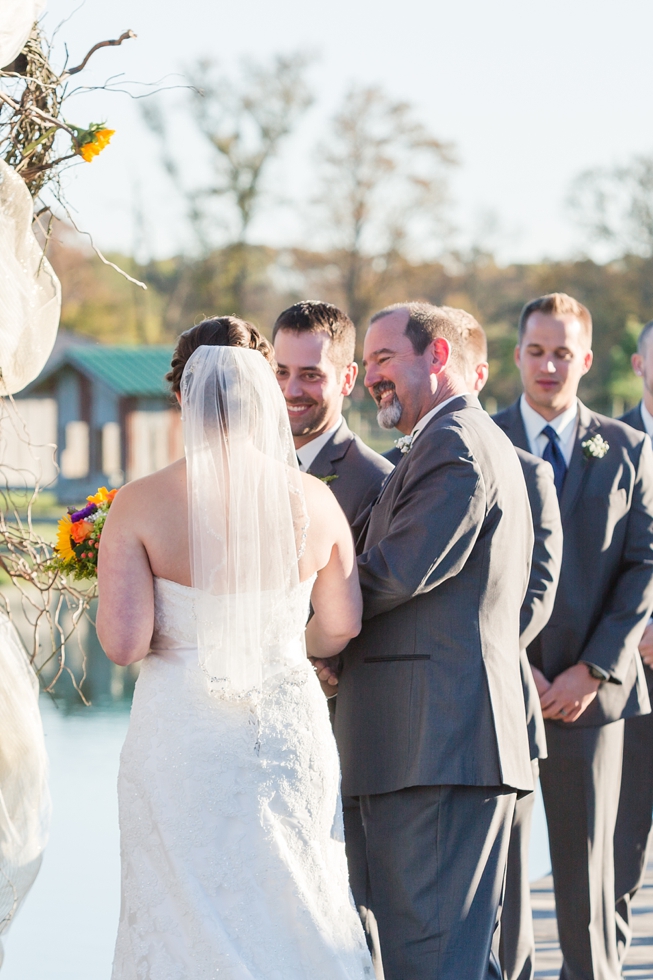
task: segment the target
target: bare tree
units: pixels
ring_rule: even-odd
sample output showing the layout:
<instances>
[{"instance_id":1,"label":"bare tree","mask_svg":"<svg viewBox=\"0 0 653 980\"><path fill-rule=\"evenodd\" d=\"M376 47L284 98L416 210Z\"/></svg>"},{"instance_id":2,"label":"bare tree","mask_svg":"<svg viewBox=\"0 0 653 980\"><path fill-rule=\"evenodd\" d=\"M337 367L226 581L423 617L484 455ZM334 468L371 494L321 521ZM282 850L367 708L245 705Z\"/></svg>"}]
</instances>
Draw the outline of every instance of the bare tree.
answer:
<instances>
[{"instance_id":1,"label":"bare tree","mask_svg":"<svg viewBox=\"0 0 653 980\"><path fill-rule=\"evenodd\" d=\"M379 87L351 87L332 122L329 138L318 147L322 173L322 188L319 201L325 213L350 315L359 326L369 314L380 277L389 277L398 262L418 253L434 252L433 246L441 242L447 197L446 171L455 161L452 147L433 136L417 118L410 103L393 101Z\"/></svg>"},{"instance_id":2,"label":"bare tree","mask_svg":"<svg viewBox=\"0 0 653 980\"><path fill-rule=\"evenodd\" d=\"M572 184L569 200L570 208L591 242L611 244L618 255L629 254L653 257L653 156L635 156L626 166L593 169L580 174Z\"/></svg>"},{"instance_id":3,"label":"bare tree","mask_svg":"<svg viewBox=\"0 0 653 980\"><path fill-rule=\"evenodd\" d=\"M312 101L305 77L307 63L304 55L277 55L270 64L244 63L239 79L234 80L218 72L214 61L202 60L190 75L194 88L192 99L193 117L211 152L212 182L210 186L184 191L179 165L172 150L161 111L150 107L146 117L151 129L160 137L164 147L164 166L188 201L190 218L205 252L213 242L206 228L215 223L215 211L210 206L210 201L217 198L227 206L219 211L227 220L231 266L233 271L230 293L236 309L243 313L248 272L248 251L250 227L268 196L265 180L269 165Z\"/></svg>"}]
</instances>

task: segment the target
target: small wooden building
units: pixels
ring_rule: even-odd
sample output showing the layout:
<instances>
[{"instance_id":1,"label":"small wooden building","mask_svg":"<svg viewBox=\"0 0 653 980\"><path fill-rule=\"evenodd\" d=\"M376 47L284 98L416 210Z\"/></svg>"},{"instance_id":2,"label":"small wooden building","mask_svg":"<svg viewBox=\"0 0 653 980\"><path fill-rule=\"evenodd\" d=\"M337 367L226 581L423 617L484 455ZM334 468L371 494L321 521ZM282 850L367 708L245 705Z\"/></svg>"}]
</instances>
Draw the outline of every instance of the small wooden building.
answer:
<instances>
[{"instance_id":1,"label":"small wooden building","mask_svg":"<svg viewBox=\"0 0 653 980\"><path fill-rule=\"evenodd\" d=\"M56 406L56 455L59 471L55 486L59 501L66 504L80 502L100 486L116 487L160 469L183 455L180 413L164 381L174 348L167 346L133 346L71 345L49 363L36 381L23 391L16 400L19 409L22 400L46 399Z\"/></svg>"}]
</instances>

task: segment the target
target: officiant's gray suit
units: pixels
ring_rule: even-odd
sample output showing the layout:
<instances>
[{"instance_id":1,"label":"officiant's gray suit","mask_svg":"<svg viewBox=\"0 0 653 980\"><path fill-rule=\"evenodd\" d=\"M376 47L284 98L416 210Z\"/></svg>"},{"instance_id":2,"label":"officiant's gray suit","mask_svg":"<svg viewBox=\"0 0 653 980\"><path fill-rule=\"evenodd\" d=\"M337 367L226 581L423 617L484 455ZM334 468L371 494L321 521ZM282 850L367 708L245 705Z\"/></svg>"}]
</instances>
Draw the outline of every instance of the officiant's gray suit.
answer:
<instances>
[{"instance_id":1,"label":"officiant's gray suit","mask_svg":"<svg viewBox=\"0 0 653 980\"><path fill-rule=\"evenodd\" d=\"M629 718L625 721L623 763L620 799L614 842L616 911L617 919L617 943L621 963L625 959L633 934L631 901L643 882L653 807L653 714ZM622 417L621 421L641 432L645 432L640 403ZM643 664L649 695L653 700L653 669Z\"/></svg>"},{"instance_id":2,"label":"officiant's gray suit","mask_svg":"<svg viewBox=\"0 0 653 980\"><path fill-rule=\"evenodd\" d=\"M560 501L564 540L562 569L553 613L546 627L528 647L529 660L550 680L579 661L595 665L609 676L588 708L574 724L546 721L548 758L541 763L541 780L548 822L560 941L563 957L562 980L616 980L620 976L613 909L614 884L613 837L617 814L623 745L623 720L651 710L638 645L653 603L653 457L648 439L622 423L591 412L579 401L578 430ZM529 446L518 402L494 417L516 446L527 450ZM592 457L582 445L599 435L610 445L603 458Z\"/></svg>"},{"instance_id":3,"label":"officiant's gray suit","mask_svg":"<svg viewBox=\"0 0 653 980\"><path fill-rule=\"evenodd\" d=\"M372 907L378 922L386 980L485 980L502 885L516 790L532 790L532 776L519 664L519 614L528 583L533 542L532 525L524 478L515 452L472 395L463 395L448 404L430 420L388 480L370 514L359 570L364 601L363 631L344 651L335 724L343 775L343 794L360 797L365 829Z\"/></svg>"}]
</instances>

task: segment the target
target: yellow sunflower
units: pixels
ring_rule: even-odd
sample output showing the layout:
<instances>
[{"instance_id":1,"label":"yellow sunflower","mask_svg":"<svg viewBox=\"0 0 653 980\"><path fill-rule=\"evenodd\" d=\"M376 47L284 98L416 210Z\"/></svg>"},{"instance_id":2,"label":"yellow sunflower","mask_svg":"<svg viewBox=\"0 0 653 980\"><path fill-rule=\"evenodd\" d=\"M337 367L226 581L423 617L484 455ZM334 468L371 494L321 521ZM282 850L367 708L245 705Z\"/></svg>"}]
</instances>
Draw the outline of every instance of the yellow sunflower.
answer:
<instances>
[{"instance_id":1,"label":"yellow sunflower","mask_svg":"<svg viewBox=\"0 0 653 980\"><path fill-rule=\"evenodd\" d=\"M70 516L67 514L58 521L57 541L55 549L62 560L75 559L75 554L71 545L71 536L72 522Z\"/></svg>"}]
</instances>

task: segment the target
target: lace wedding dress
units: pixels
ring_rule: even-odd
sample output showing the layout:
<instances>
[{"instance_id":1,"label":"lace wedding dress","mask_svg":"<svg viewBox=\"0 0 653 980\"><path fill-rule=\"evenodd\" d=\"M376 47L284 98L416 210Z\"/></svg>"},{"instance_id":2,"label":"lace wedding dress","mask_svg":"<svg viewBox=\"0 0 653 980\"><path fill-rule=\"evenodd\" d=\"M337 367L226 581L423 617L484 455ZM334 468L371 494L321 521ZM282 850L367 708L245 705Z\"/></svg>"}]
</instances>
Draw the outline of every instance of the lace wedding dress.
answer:
<instances>
[{"instance_id":1,"label":"lace wedding dress","mask_svg":"<svg viewBox=\"0 0 653 980\"><path fill-rule=\"evenodd\" d=\"M119 781L122 863L122 905L112 980L361 980L374 976L360 923L350 898L341 826L338 761L325 699L309 662L286 650L289 666L265 681L258 702L223 699L210 693L197 657L197 591L162 579L155 579L155 629L151 652L144 661L136 687L129 730L122 754ZM301 587L307 610L312 580Z\"/></svg>"}]
</instances>

